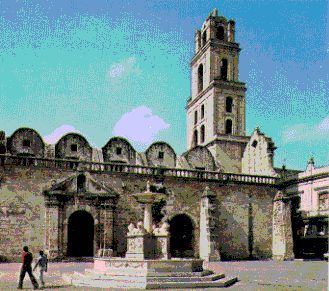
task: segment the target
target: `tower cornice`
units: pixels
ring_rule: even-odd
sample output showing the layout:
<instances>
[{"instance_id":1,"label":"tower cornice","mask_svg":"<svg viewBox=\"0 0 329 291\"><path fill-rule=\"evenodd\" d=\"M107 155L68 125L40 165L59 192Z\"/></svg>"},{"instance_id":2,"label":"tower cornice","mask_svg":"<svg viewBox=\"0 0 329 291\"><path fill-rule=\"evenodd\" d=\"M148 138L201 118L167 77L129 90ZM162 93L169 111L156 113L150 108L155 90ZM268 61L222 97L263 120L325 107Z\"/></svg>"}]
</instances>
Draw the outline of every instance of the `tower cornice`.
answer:
<instances>
[{"instance_id":1,"label":"tower cornice","mask_svg":"<svg viewBox=\"0 0 329 291\"><path fill-rule=\"evenodd\" d=\"M209 40L193 57L191 61L190 66L193 66L198 59L206 52L209 47L214 48L235 50L235 51L239 52L242 50L239 46L239 43L228 42L223 40Z\"/></svg>"},{"instance_id":2,"label":"tower cornice","mask_svg":"<svg viewBox=\"0 0 329 291\"><path fill-rule=\"evenodd\" d=\"M188 99L187 104L185 108L187 110L189 109L196 103L205 95L212 89L215 87L221 89L230 89L236 91L240 91L244 92L248 90L247 89L244 82L238 82L221 80L219 77L215 77L207 88L199 93L194 99Z\"/></svg>"}]
</instances>

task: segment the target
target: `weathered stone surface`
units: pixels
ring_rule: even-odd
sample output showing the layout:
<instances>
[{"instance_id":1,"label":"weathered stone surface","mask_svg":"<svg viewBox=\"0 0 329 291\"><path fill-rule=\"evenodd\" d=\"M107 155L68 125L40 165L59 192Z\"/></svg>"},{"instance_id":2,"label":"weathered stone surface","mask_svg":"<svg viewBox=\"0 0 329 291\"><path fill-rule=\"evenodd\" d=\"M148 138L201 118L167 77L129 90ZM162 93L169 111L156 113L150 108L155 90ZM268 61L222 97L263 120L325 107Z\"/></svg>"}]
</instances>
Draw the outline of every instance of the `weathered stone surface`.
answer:
<instances>
[{"instance_id":1,"label":"weathered stone surface","mask_svg":"<svg viewBox=\"0 0 329 291\"><path fill-rule=\"evenodd\" d=\"M273 213L273 244L272 251L273 253L272 258L275 260L294 260L292 231L290 205L288 200L286 200L282 191L278 191L276 195L274 200Z\"/></svg>"}]
</instances>

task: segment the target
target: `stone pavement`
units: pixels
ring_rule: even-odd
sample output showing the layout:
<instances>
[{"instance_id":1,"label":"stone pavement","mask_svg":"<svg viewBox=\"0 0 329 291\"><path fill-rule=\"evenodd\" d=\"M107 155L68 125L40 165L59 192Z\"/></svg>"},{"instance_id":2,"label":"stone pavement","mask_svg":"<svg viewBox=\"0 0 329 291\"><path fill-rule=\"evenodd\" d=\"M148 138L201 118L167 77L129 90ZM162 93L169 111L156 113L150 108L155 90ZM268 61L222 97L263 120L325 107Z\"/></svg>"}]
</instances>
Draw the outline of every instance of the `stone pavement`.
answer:
<instances>
[{"instance_id":1,"label":"stone pavement","mask_svg":"<svg viewBox=\"0 0 329 291\"><path fill-rule=\"evenodd\" d=\"M236 290L328 290L328 262L324 261L287 261L283 262L271 261L240 261L236 262L219 262L205 263L204 268L213 270L219 273L223 272L228 276L233 275L238 276L239 282L225 289L229 291ZM88 287L80 287L68 286L61 278L61 273L72 273L75 271L82 271L86 268L93 268L93 263L76 263L71 262L67 263L49 263L49 272L45 274L46 290L104 290L99 288L91 289ZM19 271L21 263L0 263L0 290L15 290L17 286ZM29 290L33 290L28 274L24 281L24 289ZM215 290L211 288L201 290ZM222 288L217 288L216 290L225 290ZM182 291L187 289L176 289ZM196 291L202 289L192 289ZM35 272L36 278L38 273Z\"/></svg>"}]
</instances>

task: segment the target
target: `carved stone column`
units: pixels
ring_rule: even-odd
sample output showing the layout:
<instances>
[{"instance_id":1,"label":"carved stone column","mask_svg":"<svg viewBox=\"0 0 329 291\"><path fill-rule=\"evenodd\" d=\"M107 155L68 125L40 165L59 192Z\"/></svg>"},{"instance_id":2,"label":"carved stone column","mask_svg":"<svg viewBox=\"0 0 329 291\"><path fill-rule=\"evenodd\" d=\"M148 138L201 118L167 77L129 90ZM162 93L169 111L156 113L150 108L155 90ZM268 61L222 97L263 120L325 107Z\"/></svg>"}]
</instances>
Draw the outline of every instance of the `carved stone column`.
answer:
<instances>
[{"instance_id":1,"label":"carved stone column","mask_svg":"<svg viewBox=\"0 0 329 291\"><path fill-rule=\"evenodd\" d=\"M59 253L59 202L55 199L49 198L47 202L46 203L46 212L45 217L46 231L45 236L46 234L46 244L45 248L48 252L49 254L48 255L50 259L58 257Z\"/></svg>"},{"instance_id":2,"label":"carved stone column","mask_svg":"<svg viewBox=\"0 0 329 291\"><path fill-rule=\"evenodd\" d=\"M100 243L100 248L105 249L112 249L113 245L113 221L114 213L113 215L114 209L114 205L112 201L107 201L101 204L100 205L100 217L101 221L100 222L102 226L103 224L103 232L102 239Z\"/></svg>"},{"instance_id":3,"label":"carved stone column","mask_svg":"<svg viewBox=\"0 0 329 291\"><path fill-rule=\"evenodd\" d=\"M283 191L278 191L274 199L273 208L273 230L272 253L272 260L294 260L293 245L292 227L291 218L290 201L284 197Z\"/></svg>"},{"instance_id":4,"label":"carved stone column","mask_svg":"<svg viewBox=\"0 0 329 291\"><path fill-rule=\"evenodd\" d=\"M65 256L67 255L68 247L68 218L66 218L63 222L63 255Z\"/></svg>"},{"instance_id":5,"label":"carved stone column","mask_svg":"<svg viewBox=\"0 0 329 291\"><path fill-rule=\"evenodd\" d=\"M64 243L65 245L64 238L64 224L65 210L64 212L65 203L63 202L59 202L58 205L58 256L64 256Z\"/></svg>"},{"instance_id":6,"label":"carved stone column","mask_svg":"<svg viewBox=\"0 0 329 291\"><path fill-rule=\"evenodd\" d=\"M213 215L214 209L214 201L215 195L209 192L209 188L207 186L201 198L200 215L200 244L199 242L200 250L200 258L206 261L220 261L220 254L217 245L218 236L214 234L214 228L215 228Z\"/></svg>"}]
</instances>

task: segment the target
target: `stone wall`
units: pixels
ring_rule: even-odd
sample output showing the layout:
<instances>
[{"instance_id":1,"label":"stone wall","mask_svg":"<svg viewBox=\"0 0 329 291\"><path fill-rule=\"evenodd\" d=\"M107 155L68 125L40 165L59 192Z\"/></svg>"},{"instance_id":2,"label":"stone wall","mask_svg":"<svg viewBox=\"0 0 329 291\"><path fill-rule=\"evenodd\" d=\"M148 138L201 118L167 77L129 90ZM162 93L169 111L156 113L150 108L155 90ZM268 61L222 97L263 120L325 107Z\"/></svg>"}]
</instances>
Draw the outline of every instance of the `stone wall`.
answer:
<instances>
[{"instance_id":1,"label":"stone wall","mask_svg":"<svg viewBox=\"0 0 329 291\"><path fill-rule=\"evenodd\" d=\"M174 151L170 145L164 142L155 142L154 144L153 142L145 152L146 157L148 165L151 166L164 166L168 167L175 168L176 164L176 155ZM162 152L162 157L160 156L161 154Z\"/></svg>"},{"instance_id":2,"label":"stone wall","mask_svg":"<svg viewBox=\"0 0 329 291\"><path fill-rule=\"evenodd\" d=\"M9 152L13 155L28 155L38 157L44 157L45 145L41 137L34 129L26 128L18 128L8 139L7 146ZM27 144L23 143L27 142Z\"/></svg>"},{"instance_id":3,"label":"stone wall","mask_svg":"<svg viewBox=\"0 0 329 291\"><path fill-rule=\"evenodd\" d=\"M56 143L55 148L55 154L56 158L63 159L74 158L80 160L91 161L92 155L92 149L88 142L82 135L75 133L70 133L65 135ZM76 150L71 146L76 145Z\"/></svg>"},{"instance_id":4,"label":"stone wall","mask_svg":"<svg viewBox=\"0 0 329 291\"><path fill-rule=\"evenodd\" d=\"M257 127L251 137L249 141L243 154L242 163L242 173L247 174L263 175L272 176L278 176L278 175L273 167L273 159L275 147L271 139L265 136Z\"/></svg>"},{"instance_id":5,"label":"stone wall","mask_svg":"<svg viewBox=\"0 0 329 291\"><path fill-rule=\"evenodd\" d=\"M210 181L181 177L164 177L162 183L167 189L168 197L164 210L165 217L162 219L170 221L177 214L185 214L191 219L194 230L193 248L194 256L199 257L200 204L201 198L206 186L215 194L215 233L218 237L216 244L223 259L244 259L249 257L251 235L253 256L262 259L271 257L271 242L272 202L275 192L273 188L261 185L233 184L223 186L217 181ZM26 167L7 165L3 167L4 175L0 188L1 205L0 222L0 249L7 257L19 260L22 246L29 245L33 253L45 248L45 200L42 193L45 188L51 187L53 179L59 180L71 176L73 171L58 170L46 168ZM152 175L131 174L93 171L91 175L95 180L99 181L109 187L120 196L114 211L113 247L117 256L124 256L127 248L126 243L126 235L130 222L135 224L143 219L143 207L135 201L131 194L144 191L148 179L152 184L157 183ZM250 213L249 201L252 205Z\"/></svg>"},{"instance_id":6,"label":"stone wall","mask_svg":"<svg viewBox=\"0 0 329 291\"><path fill-rule=\"evenodd\" d=\"M103 156L104 162L109 162L113 161L117 162L121 162L134 165L135 163L136 165L136 152L135 150L127 140L121 137L115 137L110 139L107 143L102 149Z\"/></svg>"}]
</instances>

